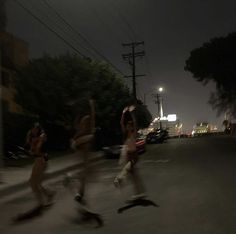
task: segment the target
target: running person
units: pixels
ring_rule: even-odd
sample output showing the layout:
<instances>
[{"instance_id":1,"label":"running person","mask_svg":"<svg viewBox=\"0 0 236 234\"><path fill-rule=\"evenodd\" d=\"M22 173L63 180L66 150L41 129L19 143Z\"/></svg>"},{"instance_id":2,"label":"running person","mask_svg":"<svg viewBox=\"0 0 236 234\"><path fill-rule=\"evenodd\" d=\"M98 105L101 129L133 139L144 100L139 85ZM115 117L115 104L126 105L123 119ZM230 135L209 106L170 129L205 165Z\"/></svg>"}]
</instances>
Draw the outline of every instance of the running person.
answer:
<instances>
[{"instance_id":1,"label":"running person","mask_svg":"<svg viewBox=\"0 0 236 234\"><path fill-rule=\"evenodd\" d=\"M75 120L75 134L72 140L72 148L77 151L79 157L81 157L83 162L82 174L80 177L80 184L77 190L77 192L75 196L75 200L79 202L85 202L84 200L85 190L86 184L88 177L91 173L89 170L89 154L91 150L94 137L95 127L95 111L94 102L91 98L88 105L88 100L84 101L86 102L84 107L83 109L83 105L77 108L79 108L80 109ZM89 110L85 110L89 108Z\"/></svg>"},{"instance_id":2,"label":"running person","mask_svg":"<svg viewBox=\"0 0 236 234\"><path fill-rule=\"evenodd\" d=\"M114 185L117 187L121 185L121 184L124 178L125 179L128 174L131 176L134 186L134 194L132 197L133 200L138 199L144 198L146 196L145 194L145 190L141 180L138 174L138 171L136 167L136 164L138 160L138 155L136 147L136 141L137 133L136 120L133 112L135 108L134 106L129 106L131 107L126 107L123 111L121 119L121 126L125 140L124 141L124 145L121 154L119 162L123 167L121 172L116 177L114 181ZM129 118L128 120L125 119L125 115L130 117Z\"/></svg>"},{"instance_id":3,"label":"running person","mask_svg":"<svg viewBox=\"0 0 236 234\"><path fill-rule=\"evenodd\" d=\"M37 200L38 206L39 207L41 208L51 204L55 193L49 190L42 186L41 182L42 182L43 177L47 164L47 155L45 151L44 150L45 143L47 139L46 133L45 132L39 123L35 123L33 127L28 131L26 139L26 144L29 148L29 151L31 155L35 157L34 164L32 170L32 171L29 182L33 192L34 193Z\"/></svg>"}]
</instances>

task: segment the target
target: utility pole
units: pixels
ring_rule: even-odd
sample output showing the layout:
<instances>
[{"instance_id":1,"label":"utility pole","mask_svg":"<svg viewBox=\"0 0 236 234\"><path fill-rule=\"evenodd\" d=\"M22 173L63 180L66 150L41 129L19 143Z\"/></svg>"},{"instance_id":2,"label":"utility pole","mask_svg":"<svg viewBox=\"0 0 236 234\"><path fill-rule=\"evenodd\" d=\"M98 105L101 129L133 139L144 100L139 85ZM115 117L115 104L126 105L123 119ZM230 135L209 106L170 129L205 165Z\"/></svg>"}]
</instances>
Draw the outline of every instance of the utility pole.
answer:
<instances>
[{"instance_id":1,"label":"utility pole","mask_svg":"<svg viewBox=\"0 0 236 234\"><path fill-rule=\"evenodd\" d=\"M163 116L163 110L162 103L162 99L161 95L157 93L157 94L154 95L156 99L155 101L158 106L158 115L160 123L160 129L162 129L162 125L161 120Z\"/></svg>"},{"instance_id":2,"label":"utility pole","mask_svg":"<svg viewBox=\"0 0 236 234\"><path fill-rule=\"evenodd\" d=\"M155 98L156 98L155 103L157 104L158 108L158 117L161 117L161 109L160 100L160 96L157 92L157 94L154 94Z\"/></svg>"},{"instance_id":3,"label":"utility pole","mask_svg":"<svg viewBox=\"0 0 236 234\"><path fill-rule=\"evenodd\" d=\"M145 75L145 74L140 75L136 75L136 58L141 57L143 57L145 54L145 52L143 51L136 52L135 49L136 47L140 45L144 45L144 43L142 40L141 42L123 43L122 45L125 47L131 47L131 53L122 54L123 59L129 63L132 69L132 75L130 76L126 76L124 77L128 78L132 77L132 81L133 95L134 99L137 100L136 87L136 77L146 76Z\"/></svg>"},{"instance_id":4,"label":"utility pole","mask_svg":"<svg viewBox=\"0 0 236 234\"><path fill-rule=\"evenodd\" d=\"M2 103L3 99L2 84L2 44L0 41L0 183L3 183L2 173L3 165L3 118Z\"/></svg>"}]
</instances>

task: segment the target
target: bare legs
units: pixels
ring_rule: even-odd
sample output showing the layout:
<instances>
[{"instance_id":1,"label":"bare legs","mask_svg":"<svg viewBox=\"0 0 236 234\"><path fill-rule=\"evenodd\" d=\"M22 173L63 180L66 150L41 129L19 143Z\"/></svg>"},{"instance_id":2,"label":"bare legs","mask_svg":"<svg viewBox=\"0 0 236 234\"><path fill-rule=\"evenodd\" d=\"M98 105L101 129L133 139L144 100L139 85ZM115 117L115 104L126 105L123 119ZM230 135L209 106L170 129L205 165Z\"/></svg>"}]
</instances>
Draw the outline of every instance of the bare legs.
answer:
<instances>
[{"instance_id":1,"label":"bare legs","mask_svg":"<svg viewBox=\"0 0 236 234\"><path fill-rule=\"evenodd\" d=\"M44 158L42 157L36 157L32 170L31 176L29 181L30 183L31 188L37 200L39 206L44 206L45 204L44 199L46 196L48 202L52 199L53 193L41 185L43 179L43 175L46 168L46 162Z\"/></svg>"}]
</instances>

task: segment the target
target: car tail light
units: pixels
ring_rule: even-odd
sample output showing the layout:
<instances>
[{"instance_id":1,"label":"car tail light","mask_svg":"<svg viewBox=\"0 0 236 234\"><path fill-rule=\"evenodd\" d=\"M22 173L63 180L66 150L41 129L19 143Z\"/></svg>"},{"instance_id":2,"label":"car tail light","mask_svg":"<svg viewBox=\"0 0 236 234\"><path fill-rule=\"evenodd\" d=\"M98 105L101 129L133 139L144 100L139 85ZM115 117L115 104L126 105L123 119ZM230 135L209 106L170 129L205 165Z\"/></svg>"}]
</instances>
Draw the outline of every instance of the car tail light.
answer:
<instances>
[{"instance_id":1,"label":"car tail light","mask_svg":"<svg viewBox=\"0 0 236 234\"><path fill-rule=\"evenodd\" d=\"M144 140L139 140L141 141L137 141L136 144L137 145L141 145L145 143Z\"/></svg>"}]
</instances>

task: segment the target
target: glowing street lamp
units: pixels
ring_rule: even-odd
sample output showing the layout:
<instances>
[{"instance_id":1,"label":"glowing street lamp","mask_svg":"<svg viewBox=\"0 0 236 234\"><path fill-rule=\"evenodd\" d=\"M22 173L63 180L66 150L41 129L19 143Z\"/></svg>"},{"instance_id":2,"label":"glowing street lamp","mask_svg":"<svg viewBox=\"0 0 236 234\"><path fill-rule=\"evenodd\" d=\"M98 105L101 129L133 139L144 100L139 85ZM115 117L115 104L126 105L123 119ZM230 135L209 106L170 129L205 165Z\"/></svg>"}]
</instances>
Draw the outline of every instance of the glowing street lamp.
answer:
<instances>
[{"instance_id":1,"label":"glowing street lamp","mask_svg":"<svg viewBox=\"0 0 236 234\"><path fill-rule=\"evenodd\" d=\"M157 100L159 107L159 114L160 118L163 118L163 101L161 95L160 97L160 92L161 94L164 90L164 88L163 87L159 87L158 89L157 98L159 100Z\"/></svg>"},{"instance_id":2,"label":"glowing street lamp","mask_svg":"<svg viewBox=\"0 0 236 234\"><path fill-rule=\"evenodd\" d=\"M163 87L159 87L158 90L161 94L164 90Z\"/></svg>"}]
</instances>

